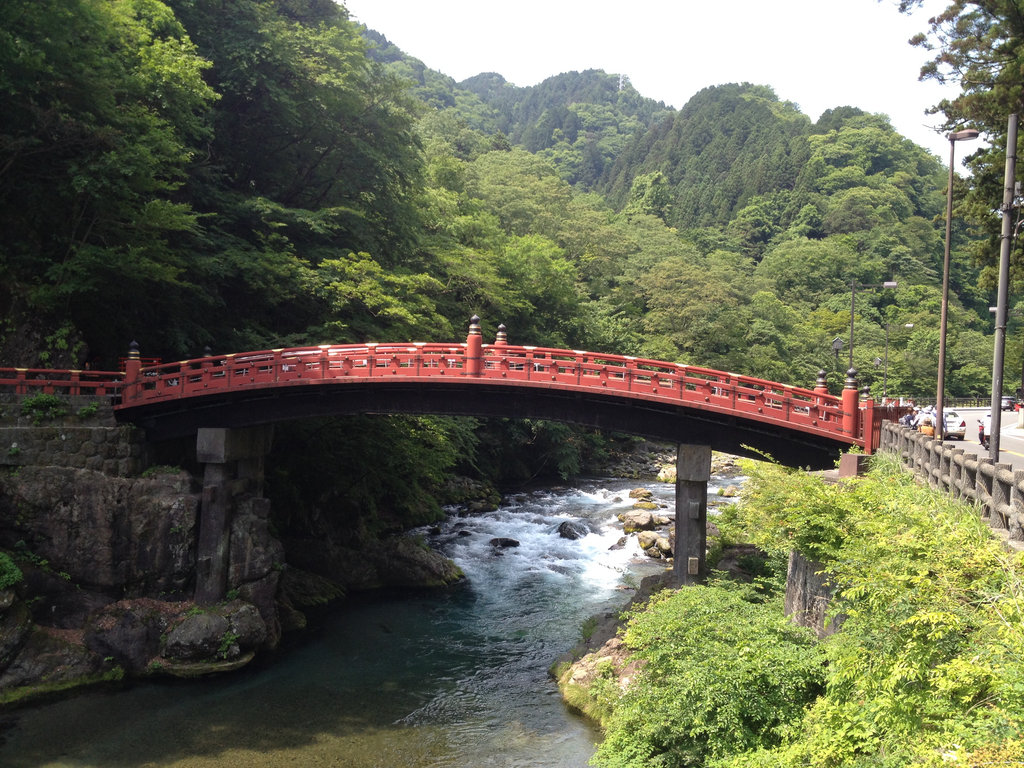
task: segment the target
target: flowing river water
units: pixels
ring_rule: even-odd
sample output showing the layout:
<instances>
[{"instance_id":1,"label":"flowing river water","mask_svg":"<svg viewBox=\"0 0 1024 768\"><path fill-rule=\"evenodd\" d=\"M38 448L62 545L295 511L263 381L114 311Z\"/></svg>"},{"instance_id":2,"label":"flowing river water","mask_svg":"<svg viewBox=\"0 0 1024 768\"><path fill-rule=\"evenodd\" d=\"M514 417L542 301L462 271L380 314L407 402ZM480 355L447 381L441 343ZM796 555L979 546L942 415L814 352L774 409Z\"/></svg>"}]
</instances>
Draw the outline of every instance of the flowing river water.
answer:
<instances>
[{"instance_id":1,"label":"flowing river water","mask_svg":"<svg viewBox=\"0 0 1024 768\"><path fill-rule=\"evenodd\" d=\"M606 479L580 482L575 487L526 493L509 498L495 513L450 519L430 536L432 544L453 558L468 576L465 584L452 590L400 598L380 597L350 602L301 641L257 668L214 679L152 682L115 690L95 691L0 716L0 765L10 768L267 768L332 766L342 768L584 768L600 735L587 722L568 711L547 671L554 660L579 640L582 623L593 614L625 605L642 576L664 570L664 565L641 555L632 536L624 549L608 549L623 535L615 516L631 506L628 491L637 481ZM585 524L590 533L575 541L558 536L557 528L568 519ZM671 511L674 486L648 482L657 499ZM517 540L520 546L498 549L489 542L498 536Z\"/></svg>"}]
</instances>

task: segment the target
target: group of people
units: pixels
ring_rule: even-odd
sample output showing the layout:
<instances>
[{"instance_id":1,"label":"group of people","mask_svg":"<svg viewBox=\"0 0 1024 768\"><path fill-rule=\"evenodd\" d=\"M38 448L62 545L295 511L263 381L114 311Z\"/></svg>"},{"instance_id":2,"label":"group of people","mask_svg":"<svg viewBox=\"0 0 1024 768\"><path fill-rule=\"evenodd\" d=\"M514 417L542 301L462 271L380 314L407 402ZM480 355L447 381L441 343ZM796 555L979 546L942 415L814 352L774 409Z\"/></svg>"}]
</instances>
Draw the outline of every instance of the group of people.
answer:
<instances>
[{"instance_id":1,"label":"group of people","mask_svg":"<svg viewBox=\"0 0 1024 768\"><path fill-rule=\"evenodd\" d=\"M934 435L937 415L935 406L930 405L920 408L915 406L900 418L899 423L913 428L925 434ZM986 413L983 417L978 419L979 429L979 442L983 448L988 449L991 429L991 413Z\"/></svg>"}]
</instances>

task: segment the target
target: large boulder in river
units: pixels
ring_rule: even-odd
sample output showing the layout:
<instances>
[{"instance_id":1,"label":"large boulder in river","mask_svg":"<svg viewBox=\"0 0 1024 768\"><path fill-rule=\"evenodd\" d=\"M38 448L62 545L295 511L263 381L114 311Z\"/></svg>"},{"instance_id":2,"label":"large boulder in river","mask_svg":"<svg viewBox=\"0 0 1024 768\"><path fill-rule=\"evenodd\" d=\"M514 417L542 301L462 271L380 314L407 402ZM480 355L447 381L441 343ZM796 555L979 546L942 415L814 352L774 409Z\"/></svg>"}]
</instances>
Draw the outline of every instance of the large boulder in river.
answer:
<instances>
[{"instance_id":1,"label":"large boulder in river","mask_svg":"<svg viewBox=\"0 0 1024 768\"><path fill-rule=\"evenodd\" d=\"M200 674L207 671L222 671L224 661L233 666L248 662L267 638L267 628L255 606L240 600L234 600L227 603L188 611L167 634L162 646L161 663L169 672L189 675ZM175 669L177 662L185 662L179 669Z\"/></svg>"},{"instance_id":2,"label":"large boulder in river","mask_svg":"<svg viewBox=\"0 0 1024 768\"><path fill-rule=\"evenodd\" d=\"M559 524L557 531L560 537L571 540L577 540L583 538L590 532L588 527L583 522L572 520L566 520Z\"/></svg>"},{"instance_id":3,"label":"large boulder in river","mask_svg":"<svg viewBox=\"0 0 1024 768\"><path fill-rule=\"evenodd\" d=\"M505 537L494 537L488 543L493 547L497 549L515 548L520 546L520 542L516 539Z\"/></svg>"}]
</instances>

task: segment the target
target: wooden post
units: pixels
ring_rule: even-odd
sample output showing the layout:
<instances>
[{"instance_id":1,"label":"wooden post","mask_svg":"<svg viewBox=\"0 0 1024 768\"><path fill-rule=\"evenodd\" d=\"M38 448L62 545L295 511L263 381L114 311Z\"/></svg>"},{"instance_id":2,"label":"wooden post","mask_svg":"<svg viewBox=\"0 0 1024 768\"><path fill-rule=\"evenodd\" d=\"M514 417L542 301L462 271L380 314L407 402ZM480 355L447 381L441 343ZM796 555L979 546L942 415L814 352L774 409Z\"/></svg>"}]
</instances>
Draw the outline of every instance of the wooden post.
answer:
<instances>
[{"instance_id":1,"label":"wooden post","mask_svg":"<svg viewBox=\"0 0 1024 768\"><path fill-rule=\"evenodd\" d=\"M480 319L476 314L471 318L467 342L465 366L464 371L465 375L479 376L482 372L483 367L482 352L482 335L480 325Z\"/></svg>"},{"instance_id":2,"label":"wooden post","mask_svg":"<svg viewBox=\"0 0 1024 768\"><path fill-rule=\"evenodd\" d=\"M128 358L125 362L125 372L124 383L122 391L122 400L127 400L132 399L140 394L140 380L141 360L138 343L135 341L130 342Z\"/></svg>"},{"instance_id":3,"label":"wooden post","mask_svg":"<svg viewBox=\"0 0 1024 768\"><path fill-rule=\"evenodd\" d=\"M679 444L677 448L676 512L673 577L677 585L687 585L696 583L706 578L706 546L707 490L711 467L711 449L709 445Z\"/></svg>"},{"instance_id":4,"label":"wooden post","mask_svg":"<svg viewBox=\"0 0 1024 768\"><path fill-rule=\"evenodd\" d=\"M841 400L843 413L843 431L855 438L859 435L859 408L856 372L855 368L850 368L847 373Z\"/></svg>"}]
</instances>

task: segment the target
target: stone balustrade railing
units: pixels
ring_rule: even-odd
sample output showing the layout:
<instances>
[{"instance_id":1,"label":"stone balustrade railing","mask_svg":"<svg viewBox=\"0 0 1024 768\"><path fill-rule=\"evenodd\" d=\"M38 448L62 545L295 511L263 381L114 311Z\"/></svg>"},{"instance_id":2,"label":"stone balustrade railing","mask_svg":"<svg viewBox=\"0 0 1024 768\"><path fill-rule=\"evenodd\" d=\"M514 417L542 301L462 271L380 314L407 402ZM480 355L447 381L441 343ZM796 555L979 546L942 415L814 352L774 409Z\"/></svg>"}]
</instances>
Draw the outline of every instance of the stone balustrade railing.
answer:
<instances>
[{"instance_id":1,"label":"stone balustrade railing","mask_svg":"<svg viewBox=\"0 0 1024 768\"><path fill-rule=\"evenodd\" d=\"M1009 464L997 464L991 458L979 456L949 441L940 441L907 427L886 421L882 429L879 450L896 454L905 468L934 488L943 490L955 498L974 503L982 508L982 516L994 530L1013 542L1024 542L1024 470L1013 470Z\"/></svg>"}]
</instances>

